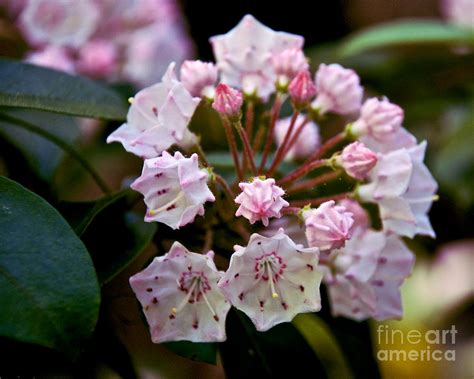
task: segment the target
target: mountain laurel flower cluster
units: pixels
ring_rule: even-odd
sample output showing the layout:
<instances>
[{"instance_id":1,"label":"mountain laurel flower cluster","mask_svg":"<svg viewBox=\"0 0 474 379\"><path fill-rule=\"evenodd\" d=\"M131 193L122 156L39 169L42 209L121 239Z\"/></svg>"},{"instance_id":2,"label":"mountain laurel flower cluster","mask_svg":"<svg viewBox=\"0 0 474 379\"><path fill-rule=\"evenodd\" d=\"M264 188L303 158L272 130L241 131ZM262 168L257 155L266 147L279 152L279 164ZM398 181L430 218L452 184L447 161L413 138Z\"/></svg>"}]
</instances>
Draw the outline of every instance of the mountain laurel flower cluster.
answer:
<instances>
[{"instance_id":1,"label":"mountain laurel flower cluster","mask_svg":"<svg viewBox=\"0 0 474 379\"><path fill-rule=\"evenodd\" d=\"M144 159L142 175L133 182L132 188L143 195L146 207L145 220L173 229L174 243L155 241L162 254L129 281L143 308L154 342L185 340L197 342L223 341L226 337L225 328L226 315L232 307L247 315L259 331L265 331L282 322L290 322L298 313L317 312L321 307L320 282L326 286L332 314L357 320L399 318L403 315L400 287L411 272L415 258L401 238L419 235L435 236L428 217L429 210L436 197L437 185L424 162L426 142L420 142L403 127L404 111L385 97L364 99L364 89L356 72L336 64L321 64L315 74L311 74L303 49L303 38L292 34L273 31L248 15L229 33L210 38L216 62L187 61L177 70L172 62L160 82L142 90L132 98L126 122L109 136L108 142L120 142L126 150ZM229 151L207 151L219 136L226 139ZM342 132L332 132L327 113L346 124ZM194 127L194 116L209 119L205 130ZM319 125L326 130L330 137L321 139ZM195 252L190 252L179 242L184 242Z\"/></svg>"}]
</instances>

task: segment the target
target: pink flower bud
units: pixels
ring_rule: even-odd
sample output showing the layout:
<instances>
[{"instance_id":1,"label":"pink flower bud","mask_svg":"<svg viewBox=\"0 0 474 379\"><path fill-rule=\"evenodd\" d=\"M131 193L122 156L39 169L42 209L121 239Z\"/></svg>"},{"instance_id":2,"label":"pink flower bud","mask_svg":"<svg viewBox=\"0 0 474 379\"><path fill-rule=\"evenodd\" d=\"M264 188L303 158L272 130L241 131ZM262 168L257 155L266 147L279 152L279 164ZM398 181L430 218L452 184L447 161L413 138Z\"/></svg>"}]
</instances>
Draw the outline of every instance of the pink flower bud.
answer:
<instances>
[{"instance_id":1,"label":"pink flower bud","mask_svg":"<svg viewBox=\"0 0 474 379\"><path fill-rule=\"evenodd\" d=\"M182 63L180 71L180 79L186 89L194 96L200 97L205 96L212 99L214 95L214 85L217 80L218 74L217 66L212 63L204 62L197 60L192 61L188 60Z\"/></svg>"},{"instance_id":2,"label":"pink flower bud","mask_svg":"<svg viewBox=\"0 0 474 379\"><path fill-rule=\"evenodd\" d=\"M355 71L350 69L346 69L338 64L331 64L329 65L321 64L316 73L315 79L317 91L317 96L315 100L312 104L312 108L316 110L321 114L332 112L340 114L349 114L358 111L361 106L363 91L359 78Z\"/></svg>"},{"instance_id":3,"label":"pink flower bud","mask_svg":"<svg viewBox=\"0 0 474 379\"><path fill-rule=\"evenodd\" d=\"M118 54L116 47L112 42L103 40L94 40L87 43L81 48L79 52L78 71L92 77L107 77L117 70Z\"/></svg>"},{"instance_id":4,"label":"pink flower bud","mask_svg":"<svg viewBox=\"0 0 474 379\"><path fill-rule=\"evenodd\" d=\"M62 71L72 74L76 73L75 72L75 67L74 62L69 52L66 48L54 45L50 45L40 51L34 52L28 55L25 61L32 64Z\"/></svg>"},{"instance_id":5,"label":"pink flower bud","mask_svg":"<svg viewBox=\"0 0 474 379\"><path fill-rule=\"evenodd\" d=\"M364 180L368 175L368 174L377 163L377 155L362 143L357 141L350 144L344 148L341 155L336 158L336 163L344 169L347 174L358 180Z\"/></svg>"},{"instance_id":6,"label":"pink flower bud","mask_svg":"<svg viewBox=\"0 0 474 379\"><path fill-rule=\"evenodd\" d=\"M240 205L235 215L247 218L251 224L253 224L260 219L266 227L269 223L269 218L276 217L278 218L282 216L280 212L283 207L286 207L290 204L283 199L284 191L280 187L275 184L275 180L271 178L263 180L259 178L255 178L251 183L240 183L239 186L242 191L242 193L236 197L235 202Z\"/></svg>"},{"instance_id":7,"label":"pink flower bud","mask_svg":"<svg viewBox=\"0 0 474 379\"><path fill-rule=\"evenodd\" d=\"M353 214L354 223L352 227L353 231L357 230L366 231L370 226L370 221L369 216L366 210L356 201L352 199L343 199L338 202L338 205L343 206L349 212Z\"/></svg>"},{"instance_id":8,"label":"pink flower bud","mask_svg":"<svg viewBox=\"0 0 474 379\"><path fill-rule=\"evenodd\" d=\"M352 213L348 212L345 207L339 205L335 205L335 201L331 200L321 204L318 208L307 211L302 214L305 219L306 235L309 246L317 247L321 250L328 250L343 247L345 243L351 236L351 228L354 222Z\"/></svg>"},{"instance_id":9,"label":"pink flower bud","mask_svg":"<svg viewBox=\"0 0 474 379\"><path fill-rule=\"evenodd\" d=\"M243 97L241 92L228 86L228 85L221 83L216 87L214 100L212 106L214 109L222 115L228 116L230 117L235 116L239 113L242 106L243 101Z\"/></svg>"},{"instance_id":10,"label":"pink flower bud","mask_svg":"<svg viewBox=\"0 0 474 379\"><path fill-rule=\"evenodd\" d=\"M292 99L296 106L304 106L309 103L316 93L316 87L311 78L309 71L305 70L298 73L294 79L290 82L289 87L289 92Z\"/></svg>"},{"instance_id":11,"label":"pink flower bud","mask_svg":"<svg viewBox=\"0 0 474 379\"><path fill-rule=\"evenodd\" d=\"M351 130L356 136L364 135L368 134L377 140L382 141L388 140L400 130L404 115L404 111L397 105L389 102L387 98L380 100L376 98L371 98L365 101L361 109L361 114L358 120L352 125Z\"/></svg>"},{"instance_id":12,"label":"pink flower bud","mask_svg":"<svg viewBox=\"0 0 474 379\"><path fill-rule=\"evenodd\" d=\"M277 77L277 81L278 85L283 86L287 86L290 81L301 71L307 71L309 67L307 60L303 52L300 48L290 48L292 49L287 49L277 54L272 57L272 61Z\"/></svg>"}]
</instances>

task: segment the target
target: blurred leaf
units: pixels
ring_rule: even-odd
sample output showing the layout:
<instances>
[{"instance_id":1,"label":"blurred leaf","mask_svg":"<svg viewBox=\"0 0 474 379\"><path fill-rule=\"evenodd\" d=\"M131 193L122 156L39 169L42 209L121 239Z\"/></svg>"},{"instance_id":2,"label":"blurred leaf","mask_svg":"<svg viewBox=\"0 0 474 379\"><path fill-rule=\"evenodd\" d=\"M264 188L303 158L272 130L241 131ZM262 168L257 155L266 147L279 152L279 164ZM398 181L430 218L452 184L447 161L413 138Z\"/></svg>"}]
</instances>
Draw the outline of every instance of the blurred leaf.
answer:
<instances>
[{"instance_id":1,"label":"blurred leaf","mask_svg":"<svg viewBox=\"0 0 474 379\"><path fill-rule=\"evenodd\" d=\"M217 343L195 343L188 341L180 341L176 342L170 342L162 344L171 351L183 357L191 359L195 361L203 362L211 364L216 364L217 347Z\"/></svg>"},{"instance_id":2,"label":"blurred leaf","mask_svg":"<svg viewBox=\"0 0 474 379\"><path fill-rule=\"evenodd\" d=\"M6 178L0 178L0 276L0 335L64 351L72 355L80 348L81 343L91 335L98 317L100 294L92 263L85 247L59 213L41 198L18 184Z\"/></svg>"},{"instance_id":3,"label":"blurred leaf","mask_svg":"<svg viewBox=\"0 0 474 379\"><path fill-rule=\"evenodd\" d=\"M51 182L58 166L65 155L63 150L50 141L38 135L5 121L0 119L0 134L4 136L11 144L18 148L25 157L32 170L37 174L39 178L47 182ZM34 124L38 127L71 144L75 142L79 136L79 128L75 119L69 116L62 115L39 111L31 110L13 109L5 112L14 117Z\"/></svg>"},{"instance_id":4,"label":"blurred leaf","mask_svg":"<svg viewBox=\"0 0 474 379\"><path fill-rule=\"evenodd\" d=\"M78 116L116 120L125 120L127 111L127 105L114 91L99 83L83 77L70 75L65 73L16 61L1 58L0 63L0 105L5 106L37 109Z\"/></svg>"},{"instance_id":5,"label":"blurred leaf","mask_svg":"<svg viewBox=\"0 0 474 379\"><path fill-rule=\"evenodd\" d=\"M103 198L95 202L62 203L60 208L68 221L81 235L83 240L91 255L101 285L105 284L111 280L133 261L150 243L157 229L156 223L145 223L142 216L138 216L129 211L130 207L126 198L127 190L111 196Z\"/></svg>"},{"instance_id":6,"label":"blurred leaf","mask_svg":"<svg viewBox=\"0 0 474 379\"><path fill-rule=\"evenodd\" d=\"M326 374L321 363L309 345L294 326L290 323L280 324L265 332L257 332L253 324L243 313L232 308L228 315L226 324L227 340L220 345L220 349L226 374L229 379L249 377L251 372L251 377L268 378L302 378L306 377L325 378Z\"/></svg>"},{"instance_id":7,"label":"blurred leaf","mask_svg":"<svg viewBox=\"0 0 474 379\"><path fill-rule=\"evenodd\" d=\"M372 49L397 45L415 45L438 44L444 45L448 44L453 45L474 45L474 34L468 29L451 25L441 21L429 20L406 20L380 24L375 26L361 31L348 38L342 45L339 50L339 54L343 57L347 57L359 54Z\"/></svg>"}]
</instances>

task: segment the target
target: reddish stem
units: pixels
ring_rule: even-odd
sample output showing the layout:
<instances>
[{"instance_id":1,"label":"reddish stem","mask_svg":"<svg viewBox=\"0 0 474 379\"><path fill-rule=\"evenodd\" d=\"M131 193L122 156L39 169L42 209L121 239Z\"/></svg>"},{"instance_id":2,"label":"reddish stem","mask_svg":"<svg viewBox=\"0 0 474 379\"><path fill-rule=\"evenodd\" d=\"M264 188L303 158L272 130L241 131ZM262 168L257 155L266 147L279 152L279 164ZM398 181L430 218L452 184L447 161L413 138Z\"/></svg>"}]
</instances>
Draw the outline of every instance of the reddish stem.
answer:
<instances>
[{"instance_id":1,"label":"reddish stem","mask_svg":"<svg viewBox=\"0 0 474 379\"><path fill-rule=\"evenodd\" d=\"M297 200L291 201L290 204L291 207L303 207L307 205L316 206L321 204L327 201L334 200L336 201L351 197L352 196L352 192L345 192L339 194L328 196L309 199Z\"/></svg>"},{"instance_id":2,"label":"reddish stem","mask_svg":"<svg viewBox=\"0 0 474 379\"><path fill-rule=\"evenodd\" d=\"M278 181L277 184L280 185L290 182L290 183L299 178L303 176L309 172L319 167L326 165L327 161L328 160L323 159L322 160L318 160L311 162L303 164L302 166L290 173L283 178Z\"/></svg>"},{"instance_id":3,"label":"reddish stem","mask_svg":"<svg viewBox=\"0 0 474 379\"><path fill-rule=\"evenodd\" d=\"M247 135L240 122L239 122L235 124L235 125L243 144L245 157L244 164L246 161L247 165L249 165L253 175L257 177L258 174L253 155L253 152Z\"/></svg>"},{"instance_id":4,"label":"reddish stem","mask_svg":"<svg viewBox=\"0 0 474 379\"><path fill-rule=\"evenodd\" d=\"M272 163L267 173L267 176L272 176L273 173L283 159L284 157L284 152L285 152L291 136L296 123L297 118L300 112L295 111L291 119L289 127L282 142L278 148L276 152Z\"/></svg>"},{"instance_id":5,"label":"reddish stem","mask_svg":"<svg viewBox=\"0 0 474 379\"><path fill-rule=\"evenodd\" d=\"M272 114L269 128L268 129L267 137L263 153L262 158L258 171L259 174L262 174L264 168L272 145L275 126L281 109L282 101L280 93L277 93L276 95L274 104L272 110Z\"/></svg>"},{"instance_id":6,"label":"reddish stem","mask_svg":"<svg viewBox=\"0 0 474 379\"><path fill-rule=\"evenodd\" d=\"M224 118L222 120L224 127L227 139L229 146L233 159L235 168L236 168L237 176L238 180L241 181L243 180L243 174L241 166L240 168L239 158L239 154L233 132L228 120Z\"/></svg>"},{"instance_id":7,"label":"reddish stem","mask_svg":"<svg viewBox=\"0 0 474 379\"><path fill-rule=\"evenodd\" d=\"M300 212L301 208L297 207L286 207L281 210L282 215L283 214L292 214L296 215Z\"/></svg>"},{"instance_id":8,"label":"reddish stem","mask_svg":"<svg viewBox=\"0 0 474 379\"><path fill-rule=\"evenodd\" d=\"M224 191L224 192L231 202L234 202L235 196L235 195L230 187L223 177L218 174L214 174L215 176L216 182L220 184Z\"/></svg>"},{"instance_id":9,"label":"reddish stem","mask_svg":"<svg viewBox=\"0 0 474 379\"><path fill-rule=\"evenodd\" d=\"M253 132L254 114L254 104L251 100L249 102L246 109L245 130L250 140L252 139Z\"/></svg>"},{"instance_id":10,"label":"reddish stem","mask_svg":"<svg viewBox=\"0 0 474 379\"><path fill-rule=\"evenodd\" d=\"M252 147L254 152L255 153L260 150L263 140L265 133L265 129L263 124L260 124L255 136Z\"/></svg>"},{"instance_id":11,"label":"reddish stem","mask_svg":"<svg viewBox=\"0 0 474 379\"><path fill-rule=\"evenodd\" d=\"M317 150L305 161L305 164L316 159L320 159L322 157L330 150L345 139L346 135L344 132L342 132L334 136L329 139Z\"/></svg>"},{"instance_id":12,"label":"reddish stem","mask_svg":"<svg viewBox=\"0 0 474 379\"><path fill-rule=\"evenodd\" d=\"M304 128L308 123L310 120L307 116L304 121L300 124L293 135L293 136L287 146L283 154L283 157L285 157L294 145L298 139Z\"/></svg>"},{"instance_id":13,"label":"reddish stem","mask_svg":"<svg viewBox=\"0 0 474 379\"><path fill-rule=\"evenodd\" d=\"M342 171L337 171L333 172L329 172L315 178L310 179L294 184L288 189L286 191L287 194L298 192L302 190L310 189L320 184L322 184L338 178L340 177Z\"/></svg>"}]
</instances>

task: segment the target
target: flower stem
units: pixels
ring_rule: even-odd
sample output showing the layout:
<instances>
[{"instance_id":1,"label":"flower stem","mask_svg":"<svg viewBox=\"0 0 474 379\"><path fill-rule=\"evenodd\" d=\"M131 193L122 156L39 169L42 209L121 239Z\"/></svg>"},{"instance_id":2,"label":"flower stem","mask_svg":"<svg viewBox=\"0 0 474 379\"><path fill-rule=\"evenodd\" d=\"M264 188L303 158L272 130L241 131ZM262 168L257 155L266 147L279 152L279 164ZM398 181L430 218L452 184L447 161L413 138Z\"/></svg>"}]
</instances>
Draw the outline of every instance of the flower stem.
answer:
<instances>
[{"instance_id":1,"label":"flower stem","mask_svg":"<svg viewBox=\"0 0 474 379\"><path fill-rule=\"evenodd\" d=\"M297 207L286 207L281 210L282 215L283 214L289 214L298 215L299 211L300 213L301 208Z\"/></svg>"},{"instance_id":2,"label":"flower stem","mask_svg":"<svg viewBox=\"0 0 474 379\"><path fill-rule=\"evenodd\" d=\"M195 145L195 148L199 157L200 157L202 164L204 167L208 167L210 166L205 153L200 143L198 141Z\"/></svg>"},{"instance_id":3,"label":"flower stem","mask_svg":"<svg viewBox=\"0 0 474 379\"><path fill-rule=\"evenodd\" d=\"M11 125L23 128L48 140L62 149L77 161L91 176L102 191L106 194L110 194L111 190L106 183L92 165L71 145L51 133L28 122L8 115L4 113L0 113L0 118L11 123Z\"/></svg>"},{"instance_id":4,"label":"flower stem","mask_svg":"<svg viewBox=\"0 0 474 379\"><path fill-rule=\"evenodd\" d=\"M298 127L293 135L293 136L287 146L283 154L283 157L287 155L298 139L304 128L309 122L310 120L307 116L304 120Z\"/></svg>"},{"instance_id":5,"label":"flower stem","mask_svg":"<svg viewBox=\"0 0 474 379\"><path fill-rule=\"evenodd\" d=\"M301 177L305 175L309 172L315 169L326 165L328 160L324 159L320 159L322 160L317 160L307 163L304 164L300 167L287 175L283 178L278 181L277 184L280 185L287 183L290 183Z\"/></svg>"},{"instance_id":6,"label":"flower stem","mask_svg":"<svg viewBox=\"0 0 474 379\"><path fill-rule=\"evenodd\" d=\"M271 117L270 125L268 129L266 142L265 144L261 162L258 171L259 174L262 174L264 168L272 145L274 130L278 117L280 113L282 102L281 93L277 92L273 106L272 110Z\"/></svg>"},{"instance_id":7,"label":"flower stem","mask_svg":"<svg viewBox=\"0 0 474 379\"><path fill-rule=\"evenodd\" d=\"M231 202L233 203L235 198L235 195L230 187L223 177L218 174L214 174L216 182L220 184L220 185L224 191L224 192Z\"/></svg>"},{"instance_id":8,"label":"flower stem","mask_svg":"<svg viewBox=\"0 0 474 379\"><path fill-rule=\"evenodd\" d=\"M330 138L304 162L304 164L308 163L316 159L320 159L322 157L330 150L340 143L346 138L346 132L342 132Z\"/></svg>"},{"instance_id":9,"label":"flower stem","mask_svg":"<svg viewBox=\"0 0 474 379\"><path fill-rule=\"evenodd\" d=\"M247 135L250 140L252 140L253 131L254 117L254 101L250 100L247 105L246 111L245 122L245 130Z\"/></svg>"},{"instance_id":10,"label":"flower stem","mask_svg":"<svg viewBox=\"0 0 474 379\"><path fill-rule=\"evenodd\" d=\"M226 118L223 117L222 120L230 150L232 155L234 164L236 171L238 180L241 181L243 180L243 174L241 166L240 168L239 156L239 152L238 152L234 134L233 133L231 126L229 122Z\"/></svg>"},{"instance_id":11,"label":"flower stem","mask_svg":"<svg viewBox=\"0 0 474 379\"><path fill-rule=\"evenodd\" d=\"M255 176L259 175L258 174L254 159L252 148L251 146L246 132L239 121L234 124L242 141L244 152L245 159L244 164L246 163L248 164L243 167L250 166L251 173Z\"/></svg>"},{"instance_id":12,"label":"flower stem","mask_svg":"<svg viewBox=\"0 0 474 379\"><path fill-rule=\"evenodd\" d=\"M290 202L290 206L293 207L303 207L307 205L316 206L321 204L327 201L332 200L338 201L343 199L352 197L353 193L351 192L346 192L338 194L322 197L308 199L296 200Z\"/></svg>"},{"instance_id":13,"label":"flower stem","mask_svg":"<svg viewBox=\"0 0 474 379\"><path fill-rule=\"evenodd\" d=\"M333 172L329 172L315 178L309 179L308 180L293 184L291 187L286 190L286 193L289 194L301 191L302 190L310 189L320 184L322 184L338 178L340 177L342 171L337 171Z\"/></svg>"},{"instance_id":14,"label":"flower stem","mask_svg":"<svg viewBox=\"0 0 474 379\"><path fill-rule=\"evenodd\" d=\"M274 158L270 167L267 173L267 176L272 176L273 173L283 159L285 155L284 155L288 144L290 140L292 133L296 123L297 118L299 115L299 111L295 111L291 119L289 127L282 142L278 148L275 154Z\"/></svg>"}]
</instances>

